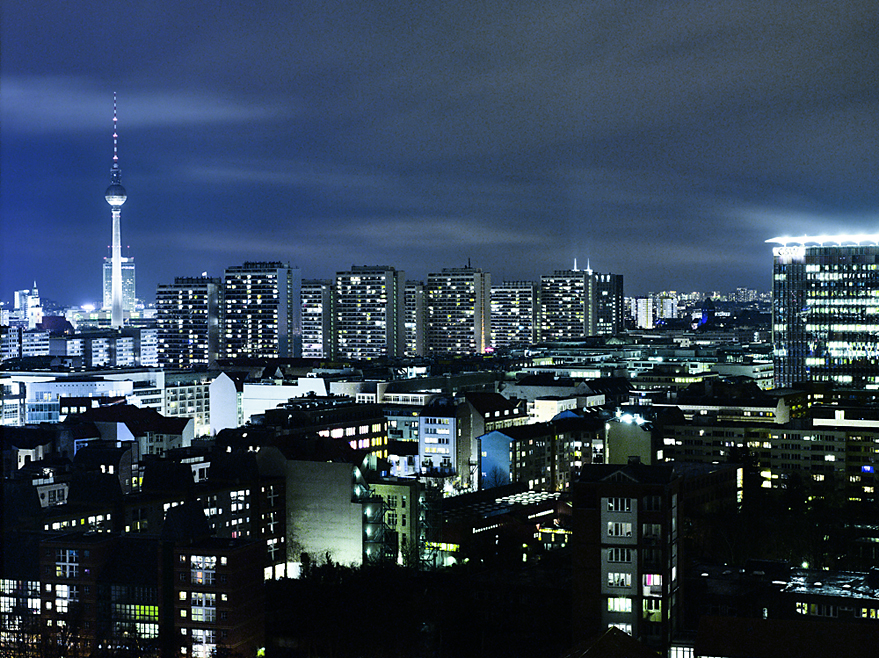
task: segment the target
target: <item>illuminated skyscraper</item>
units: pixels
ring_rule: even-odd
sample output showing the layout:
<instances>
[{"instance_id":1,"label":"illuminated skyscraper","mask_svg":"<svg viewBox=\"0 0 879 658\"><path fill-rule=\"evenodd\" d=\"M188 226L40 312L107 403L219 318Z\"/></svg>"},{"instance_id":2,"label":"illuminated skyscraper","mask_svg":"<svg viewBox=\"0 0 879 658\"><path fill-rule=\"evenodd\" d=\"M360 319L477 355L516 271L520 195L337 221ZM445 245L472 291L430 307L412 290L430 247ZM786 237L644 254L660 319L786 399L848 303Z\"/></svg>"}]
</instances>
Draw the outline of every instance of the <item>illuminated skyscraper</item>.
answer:
<instances>
[{"instance_id":1,"label":"illuminated skyscraper","mask_svg":"<svg viewBox=\"0 0 879 658\"><path fill-rule=\"evenodd\" d=\"M135 265L133 257L122 257L121 261L122 291L122 306L124 312L131 312L135 310L137 302L135 286ZM103 264L103 310L110 310L112 307L112 257L105 257Z\"/></svg>"},{"instance_id":2,"label":"illuminated skyscraper","mask_svg":"<svg viewBox=\"0 0 879 658\"><path fill-rule=\"evenodd\" d=\"M433 354L465 354L484 353L491 345L491 274L470 266L463 268L447 268L438 273L428 273L426 289L428 318L427 341L428 351Z\"/></svg>"},{"instance_id":3,"label":"illuminated skyscraper","mask_svg":"<svg viewBox=\"0 0 879 658\"><path fill-rule=\"evenodd\" d=\"M118 163L116 96L114 92L113 134L113 163L111 169L111 183L105 193L105 199L111 207L112 219L111 290L111 327L118 329L123 327L123 297L122 274L121 237L121 208L127 198L126 190L121 183L121 170Z\"/></svg>"},{"instance_id":4,"label":"illuminated skyscraper","mask_svg":"<svg viewBox=\"0 0 879 658\"><path fill-rule=\"evenodd\" d=\"M843 385L879 389L879 234L867 235L807 236L797 238L775 238L766 241L780 245L773 248L773 349L776 387L788 387L800 381L833 382Z\"/></svg>"},{"instance_id":5,"label":"illuminated skyscraper","mask_svg":"<svg viewBox=\"0 0 879 658\"><path fill-rule=\"evenodd\" d=\"M199 277L177 277L173 284L158 284L156 294L156 314L158 334L158 359L162 367L186 368L196 365L207 365L218 357L219 347L219 325L221 280L217 278Z\"/></svg>"},{"instance_id":6,"label":"illuminated skyscraper","mask_svg":"<svg viewBox=\"0 0 879 658\"><path fill-rule=\"evenodd\" d=\"M372 359L386 356L394 359L402 355L404 347L404 273L388 266L352 266L351 271L337 272L335 282L336 353L338 358L363 359Z\"/></svg>"},{"instance_id":7,"label":"illuminated skyscraper","mask_svg":"<svg viewBox=\"0 0 879 658\"><path fill-rule=\"evenodd\" d=\"M224 278L221 351L225 358L253 357L258 358L299 357L301 345L300 309L299 305L301 277L299 269L280 262L245 262L243 266L234 266L226 269Z\"/></svg>"},{"instance_id":8,"label":"illuminated skyscraper","mask_svg":"<svg viewBox=\"0 0 879 658\"><path fill-rule=\"evenodd\" d=\"M301 288L302 346L302 357L307 358L329 358L333 351L333 282L329 280L303 280Z\"/></svg>"},{"instance_id":9,"label":"illuminated skyscraper","mask_svg":"<svg viewBox=\"0 0 879 658\"><path fill-rule=\"evenodd\" d=\"M595 281L590 270L576 270L555 271L552 275L541 276L540 293L541 314L540 329L540 341L562 341L582 338L596 334Z\"/></svg>"},{"instance_id":10,"label":"illuminated skyscraper","mask_svg":"<svg viewBox=\"0 0 879 658\"><path fill-rule=\"evenodd\" d=\"M625 329L623 305L624 296L623 283L623 275L607 273L606 274L594 273L595 284L596 332L600 335L615 335L620 333Z\"/></svg>"},{"instance_id":11,"label":"illuminated skyscraper","mask_svg":"<svg viewBox=\"0 0 879 658\"><path fill-rule=\"evenodd\" d=\"M492 345L496 348L520 347L535 343L536 323L538 306L537 285L529 281L506 281L501 284L492 286L491 291L491 317Z\"/></svg>"}]
</instances>

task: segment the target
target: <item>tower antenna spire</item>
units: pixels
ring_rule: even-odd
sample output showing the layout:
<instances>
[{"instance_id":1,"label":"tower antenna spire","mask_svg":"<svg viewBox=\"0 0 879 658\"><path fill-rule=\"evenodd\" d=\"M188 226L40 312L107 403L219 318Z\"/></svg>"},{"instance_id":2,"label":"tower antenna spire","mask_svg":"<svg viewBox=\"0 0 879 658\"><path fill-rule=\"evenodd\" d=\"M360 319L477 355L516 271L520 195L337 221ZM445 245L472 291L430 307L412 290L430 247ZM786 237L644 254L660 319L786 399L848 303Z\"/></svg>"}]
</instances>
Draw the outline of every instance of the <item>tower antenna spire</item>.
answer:
<instances>
[{"instance_id":1,"label":"tower antenna spire","mask_svg":"<svg viewBox=\"0 0 879 658\"><path fill-rule=\"evenodd\" d=\"M117 96L114 90L113 117L113 145L114 151L113 158L114 164L118 162L118 149L117 140L118 136L116 128L118 119L117 114Z\"/></svg>"}]
</instances>

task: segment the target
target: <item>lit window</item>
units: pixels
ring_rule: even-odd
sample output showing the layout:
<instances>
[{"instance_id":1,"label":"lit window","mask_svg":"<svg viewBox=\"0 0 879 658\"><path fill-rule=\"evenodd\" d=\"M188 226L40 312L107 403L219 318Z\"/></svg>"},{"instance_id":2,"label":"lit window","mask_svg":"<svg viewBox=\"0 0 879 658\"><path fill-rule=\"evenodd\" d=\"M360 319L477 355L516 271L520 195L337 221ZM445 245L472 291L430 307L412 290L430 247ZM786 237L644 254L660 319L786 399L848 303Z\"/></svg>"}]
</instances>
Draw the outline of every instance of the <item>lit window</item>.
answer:
<instances>
[{"instance_id":1,"label":"lit window","mask_svg":"<svg viewBox=\"0 0 879 658\"><path fill-rule=\"evenodd\" d=\"M607 608L608 612L617 612L630 613L632 610L632 599L628 597L612 597L608 599L608 604Z\"/></svg>"},{"instance_id":2,"label":"lit window","mask_svg":"<svg viewBox=\"0 0 879 658\"><path fill-rule=\"evenodd\" d=\"M631 587L631 574L620 572L608 572L608 587Z\"/></svg>"},{"instance_id":3,"label":"lit window","mask_svg":"<svg viewBox=\"0 0 879 658\"><path fill-rule=\"evenodd\" d=\"M608 522L608 536L615 537L632 537L632 524L630 523Z\"/></svg>"}]
</instances>

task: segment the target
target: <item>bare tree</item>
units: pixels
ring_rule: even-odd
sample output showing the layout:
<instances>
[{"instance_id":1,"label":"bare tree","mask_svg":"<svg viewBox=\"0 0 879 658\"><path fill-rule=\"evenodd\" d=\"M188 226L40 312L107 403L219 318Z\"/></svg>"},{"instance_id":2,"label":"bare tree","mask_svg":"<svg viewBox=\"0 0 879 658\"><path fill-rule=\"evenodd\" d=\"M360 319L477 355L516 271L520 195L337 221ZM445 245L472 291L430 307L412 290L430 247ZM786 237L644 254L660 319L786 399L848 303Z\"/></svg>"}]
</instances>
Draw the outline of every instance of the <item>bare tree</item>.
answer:
<instances>
[{"instance_id":1,"label":"bare tree","mask_svg":"<svg viewBox=\"0 0 879 658\"><path fill-rule=\"evenodd\" d=\"M494 466L486 475L483 479L482 486L483 489L488 489L506 485L510 483L509 476L505 470L498 466Z\"/></svg>"}]
</instances>

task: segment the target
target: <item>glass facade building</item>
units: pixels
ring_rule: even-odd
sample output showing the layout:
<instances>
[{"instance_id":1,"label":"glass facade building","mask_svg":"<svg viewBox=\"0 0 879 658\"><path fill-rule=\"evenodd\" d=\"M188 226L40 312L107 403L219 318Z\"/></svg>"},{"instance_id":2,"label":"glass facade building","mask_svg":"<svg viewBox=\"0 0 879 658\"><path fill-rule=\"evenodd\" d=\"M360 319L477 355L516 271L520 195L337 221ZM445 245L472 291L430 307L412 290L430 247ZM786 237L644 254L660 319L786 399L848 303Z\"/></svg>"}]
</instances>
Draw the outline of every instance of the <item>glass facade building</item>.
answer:
<instances>
[{"instance_id":1,"label":"glass facade building","mask_svg":"<svg viewBox=\"0 0 879 658\"><path fill-rule=\"evenodd\" d=\"M789 387L798 382L832 382L839 385L879 389L879 235L822 236L791 239L778 237L768 241L780 244L773 249L773 347L776 387Z\"/></svg>"}]
</instances>

